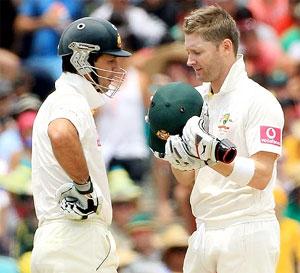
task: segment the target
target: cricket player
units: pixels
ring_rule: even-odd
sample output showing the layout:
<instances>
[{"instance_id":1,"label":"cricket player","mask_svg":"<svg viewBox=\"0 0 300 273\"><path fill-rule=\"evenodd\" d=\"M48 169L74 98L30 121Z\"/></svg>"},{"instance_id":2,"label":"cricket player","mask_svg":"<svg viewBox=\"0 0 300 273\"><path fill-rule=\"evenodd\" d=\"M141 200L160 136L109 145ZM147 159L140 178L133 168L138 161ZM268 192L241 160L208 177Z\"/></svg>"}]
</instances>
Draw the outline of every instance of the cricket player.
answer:
<instances>
[{"instance_id":1,"label":"cricket player","mask_svg":"<svg viewBox=\"0 0 300 273\"><path fill-rule=\"evenodd\" d=\"M121 39L116 27L106 20L85 17L71 23L62 34L58 47L58 52L62 59L63 74L56 82L56 90L50 94L41 107L35 120L33 132L32 169L33 192L36 214L39 221L39 226L35 234L31 265L33 273L88 273L92 272L115 273L118 265L115 249L115 243L108 228L112 218L112 210L106 173L92 112L104 103L106 97L111 97L116 93L124 78L126 72L119 66L118 57L127 57L132 55L121 48Z\"/></svg>"},{"instance_id":2,"label":"cricket player","mask_svg":"<svg viewBox=\"0 0 300 273\"><path fill-rule=\"evenodd\" d=\"M185 46L188 53L187 65L192 67L203 85L197 88L208 105L208 124L204 124L203 117L193 117L185 124L182 137L175 135L168 138L165 148L165 157L172 165L173 172L178 181L191 181L195 183L190 198L192 210L197 222L197 229L191 236L184 266L184 273L274 273L279 252L279 226L275 216L272 190L276 177L276 161L281 154L284 119L282 110L276 98L268 91L248 77L242 55L237 54L239 43L239 33L234 20L226 11L219 7L209 6L194 11L186 17L183 26L185 37ZM237 146L237 155L232 163L227 164L216 161L216 150L218 139L228 139ZM209 132L205 131L204 125L208 125ZM204 163L199 165L196 158ZM191 161L185 160L190 155Z\"/></svg>"}]
</instances>

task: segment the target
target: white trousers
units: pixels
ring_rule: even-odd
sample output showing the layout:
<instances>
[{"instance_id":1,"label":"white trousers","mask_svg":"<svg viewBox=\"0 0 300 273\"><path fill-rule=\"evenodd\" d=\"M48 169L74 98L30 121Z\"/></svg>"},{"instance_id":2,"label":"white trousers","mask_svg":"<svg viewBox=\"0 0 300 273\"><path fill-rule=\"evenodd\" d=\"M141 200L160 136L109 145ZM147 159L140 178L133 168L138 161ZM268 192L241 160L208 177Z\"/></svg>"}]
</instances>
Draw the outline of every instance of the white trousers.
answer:
<instances>
[{"instance_id":1,"label":"white trousers","mask_svg":"<svg viewBox=\"0 0 300 273\"><path fill-rule=\"evenodd\" d=\"M189 240L189 244L184 263L184 273L271 273L275 273L277 261L279 254L280 231L278 222L275 220L255 222L239 224L220 229L206 229L203 224L199 225L196 231L192 235Z\"/></svg>"},{"instance_id":2,"label":"white trousers","mask_svg":"<svg viewBox=\"0 0 300 273\"><path fill-rule=\"evenodd\" d=\"M54 220L43 224L35 233L34 244L31 260L31 273L90 273L94 272L103 273L117 273L118 259L116 253L116 247L115 242L110 232L104 224L98 222L86 220L82 221L60 220Z\"/></svg>"}]
</instances>

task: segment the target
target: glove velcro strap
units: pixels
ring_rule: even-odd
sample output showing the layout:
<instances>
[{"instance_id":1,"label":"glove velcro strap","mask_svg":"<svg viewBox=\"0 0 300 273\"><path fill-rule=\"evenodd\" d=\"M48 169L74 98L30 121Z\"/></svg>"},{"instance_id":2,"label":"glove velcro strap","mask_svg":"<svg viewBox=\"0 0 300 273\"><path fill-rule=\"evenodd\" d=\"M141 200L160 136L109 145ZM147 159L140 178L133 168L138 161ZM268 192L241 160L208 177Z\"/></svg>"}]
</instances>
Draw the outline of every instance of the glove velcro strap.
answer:
<instances>
[{"instance_id":1,"label":"glove velcro strap","mask_svg":"<svg viewBox=\"0 0 300 273\"><path fill-rule=\"evenodd\" d=\"M77 191L81 194L88 194L93 192L93 185L90 179L91 178L88 178L88 182L84 184L79 184L73 181L74 184Z\"/></svg>"}]
</instances>

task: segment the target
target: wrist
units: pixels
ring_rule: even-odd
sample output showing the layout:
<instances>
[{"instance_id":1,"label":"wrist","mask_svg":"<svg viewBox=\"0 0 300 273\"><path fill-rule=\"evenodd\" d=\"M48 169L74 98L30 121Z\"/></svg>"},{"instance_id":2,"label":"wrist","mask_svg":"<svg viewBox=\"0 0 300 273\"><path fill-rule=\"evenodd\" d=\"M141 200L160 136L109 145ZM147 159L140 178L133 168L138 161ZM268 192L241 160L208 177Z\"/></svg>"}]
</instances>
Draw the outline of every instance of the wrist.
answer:
<instances>
[{"instance_id":1,"label":"wrist","mask_svg":"<svg viewBox=\"0 0 300 273\"><path fill-rule=\"evenodd\" d=\"M215 161L211 161L213 160L209 159L205 161L204 160L205 165L209 166L207 167L212 167L218 163Z\"/></svg>"},{"instance_id":2,"label":"wrist","mask_svg":"<svg viewBox=\"0 0 300 273\"><path fill-rule=\"evenodd\" d=\"M234 161L233 169L229 176L226 178L232 181L233 181L239 185L243 187L243 186L247 186L252 179L254 175L255 171L255 163L253 159L244 157L236 157Z\"/></svg>"},{"instance_id":3,"label":"wrist","mask_svg":"<svg viewBox=\"0 0 300 273\"><path fill-rule=\"evenodd\" d=\"M75 186L75 187L80 194L88 194L92 192L93 190L93 185L91 181L90 176L89 176L87 180L86 179L85 183L78 183L74 181L73 182Z\"/></svg>"}]
</instances>

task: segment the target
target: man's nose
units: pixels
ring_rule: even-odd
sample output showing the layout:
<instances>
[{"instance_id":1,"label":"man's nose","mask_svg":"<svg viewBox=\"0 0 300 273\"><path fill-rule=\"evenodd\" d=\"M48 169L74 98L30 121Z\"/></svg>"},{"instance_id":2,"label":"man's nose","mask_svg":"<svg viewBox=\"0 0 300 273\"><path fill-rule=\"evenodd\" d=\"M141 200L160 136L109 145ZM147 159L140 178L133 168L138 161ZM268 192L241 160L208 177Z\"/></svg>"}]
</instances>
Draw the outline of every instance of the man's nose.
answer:
<instances>
[{"instance_id":1,"label":"man's nose","mask_svg":"<svg viewBox=\"0 0 300 273\"><path fill-rule=\"evenodd\" d=\"M192 66L196 63L195 62L194 58L191 57L191 55L189 55L187 60L187 64L188 66Z\"/></svg>"}]
</instances>

